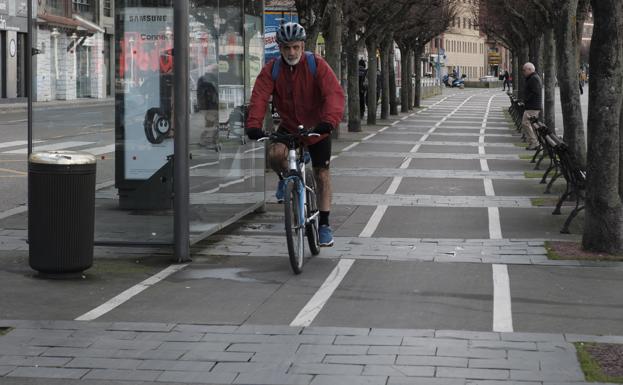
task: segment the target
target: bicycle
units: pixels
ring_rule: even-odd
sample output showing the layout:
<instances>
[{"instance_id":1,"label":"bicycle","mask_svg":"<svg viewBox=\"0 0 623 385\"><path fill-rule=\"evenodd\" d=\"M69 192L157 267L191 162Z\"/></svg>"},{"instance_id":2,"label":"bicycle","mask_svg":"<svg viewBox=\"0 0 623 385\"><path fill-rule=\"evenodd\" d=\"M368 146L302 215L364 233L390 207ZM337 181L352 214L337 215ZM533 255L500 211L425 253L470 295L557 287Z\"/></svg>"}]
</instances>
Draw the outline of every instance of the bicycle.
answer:
<instances>
[{"instance_id":1,"label":"bicycle","mask_svg":"<svg viewBox=\"0 0 623 385\"><path fill-rule=\"evenodd\" d=\"M301 137L320 136L314 133L299 126L299 135L281 132L270 133L269 136L259 139L258 141L272 140L285 144L288 149L288 171L284 178L285 182L284 209L285 230L290 264L295 274L301 274L304 258L304 238L307 237L309 247L312 255L318 255L320 251L318 227L319 223L319 212L316 199L316 186L312 171L308 173L305 151L300 142Z\"/></svg>"}]
</instances>

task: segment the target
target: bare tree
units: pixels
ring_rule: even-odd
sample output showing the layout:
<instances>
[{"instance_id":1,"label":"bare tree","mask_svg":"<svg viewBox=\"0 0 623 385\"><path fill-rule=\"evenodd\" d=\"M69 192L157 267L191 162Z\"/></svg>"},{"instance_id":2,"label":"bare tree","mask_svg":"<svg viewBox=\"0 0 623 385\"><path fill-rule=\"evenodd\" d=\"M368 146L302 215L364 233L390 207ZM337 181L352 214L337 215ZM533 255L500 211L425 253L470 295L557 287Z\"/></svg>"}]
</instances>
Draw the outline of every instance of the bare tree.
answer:
<instances>
[{"instance_id":1,"label":"bare tree","mask_svg":"<svg viewBox=\"0 0 623 385\"><path fill-rule=\"evenodd\" d=\"M421 57L427 43L447 29L451 21L457 16L457 2L453 0L445 0L429 1L421 0L414 3L413 7L409 9L409 13L404 17L395 29L394 37L401 51L402 78L401 83L401 111L406 112L414 106L419 107L421 100L421 80L420 76L421 68ZM411 87L411 59L415 67L415 86Z\"/></svg>"},{"instance_id":2,"label":"bare tree","mask_svg":"<svg viewBox=\"0 0 623 385\"><path fill-rule=\"evenodd\" d=\"M582 243L584 249L615 254L623 252L623 152L621 131L623 124L623 31L620 22L623 18L623 3L619 0L591 0L594 24L589 60L590 66L589 91L586 209L586 213Z\"/></svg>"},{"instance_id":3,"label":"bare tree","mask_svg":"<svg viewBox=\"0 0 623 385\"><path fill-rule=\"evenodd\" d=\"M306 48L307 49L314 52L316 51L317 39L322 26L322 22L327 6L328 0L294 0L294 1L299 19L299 23L305 28L307 36L305 44Z\"/></svg>"},{"instance_id":4,"label":"bare tree","mask_svg":"<svg viewBox=\"0 0 623 385\"><path fill-rule=\"evenodd\" d=\"M583 14L585 1L573 0L530 0L535 7L540 7L548 12L554 29L556 52L557 78L560 91L560 99L564 130L563 137L577 163L582 166L586 165L586 146L584 125L582 117L578 78L578 56L579 52L578 43L578 10Z\"/></svg>"}]
</instances>

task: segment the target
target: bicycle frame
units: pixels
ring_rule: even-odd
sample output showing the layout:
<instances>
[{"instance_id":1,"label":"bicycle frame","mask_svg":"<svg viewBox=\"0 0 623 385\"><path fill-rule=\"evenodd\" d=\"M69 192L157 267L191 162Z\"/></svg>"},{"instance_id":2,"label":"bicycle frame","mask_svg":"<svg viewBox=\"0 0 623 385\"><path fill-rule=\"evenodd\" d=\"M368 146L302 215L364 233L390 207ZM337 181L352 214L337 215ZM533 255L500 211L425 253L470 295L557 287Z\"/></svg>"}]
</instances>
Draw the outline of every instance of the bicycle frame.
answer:
<instances>
[{"instance_id":1,"label":"bicycle frame","mask_svg":"<svg viewBox=\"0 0 623 385\"><path fill-rule=\"evenodd\" d=\"M316 256L319 252L318 237L318 224L319 212L316 207L314 183L307 185L306 172L306 152L304 147L300 142L300 136L315 136L319 134L311 133L299 125L299 135L288 133L277 132L259 140L269 139L287 145L287 174L283 176L286 195L284 201L286 236L291 265L295 273L299 274L302 270L304 255L303 239L307 238L311 253Z\"/></svg>"}]
</instances>

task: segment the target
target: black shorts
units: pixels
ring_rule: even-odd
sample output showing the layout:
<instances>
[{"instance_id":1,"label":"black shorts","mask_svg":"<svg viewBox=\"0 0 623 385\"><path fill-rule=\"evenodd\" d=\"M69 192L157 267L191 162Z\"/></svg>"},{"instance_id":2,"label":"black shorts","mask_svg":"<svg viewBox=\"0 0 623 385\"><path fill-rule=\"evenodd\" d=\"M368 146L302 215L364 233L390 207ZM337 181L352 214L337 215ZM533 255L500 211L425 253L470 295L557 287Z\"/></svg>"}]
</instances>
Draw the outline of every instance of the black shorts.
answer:
<instances>
[{"instance_id":1,"label":"black shorts","mask_svg":"<svg viewBox=\"0 0 623 385\"><path fill-rule=\"evenodd\" d=\"M308 145L308 149L312 160L312 166L315 168L329 168L332 148L331 135L327 135L328 136L321 141L309 146Z\"/></svg>"},{"instance_id":2,"label":"black shorts","mask_svg":"<svg viewBox=\"0 0 623 385\"><path fill-rule=\"evenodd\" d=\"M328 136L321 141L307 147L310 154L312 162L312 166L315 168L329 168L332 148L331 135L326 135ZM284 129L279 128L278 131L289 132Z\"/></svg>"}]
</instances>

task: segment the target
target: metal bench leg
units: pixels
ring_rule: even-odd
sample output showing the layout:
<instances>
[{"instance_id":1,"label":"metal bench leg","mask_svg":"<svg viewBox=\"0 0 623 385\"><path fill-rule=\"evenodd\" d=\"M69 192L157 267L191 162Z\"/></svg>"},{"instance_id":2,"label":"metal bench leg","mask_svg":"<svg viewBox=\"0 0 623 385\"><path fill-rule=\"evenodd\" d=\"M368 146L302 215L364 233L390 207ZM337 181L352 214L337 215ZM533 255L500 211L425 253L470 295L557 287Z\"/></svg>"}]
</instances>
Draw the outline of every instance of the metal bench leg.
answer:
<instances>
[{"instance_id":1,"label":"metal bench leg","mask_svg":"<svg viewBox=\"0 0 623 385\"><path fill-rule=\"evenodd\" d=\"M553 185L553 183L563 174L558 173L558 171L557 171L548 184L544 193L546 194L550 194L551 193L551 189Z\"/></svg>"},{"instance_id":2,"label":"metal bench leg","mask_svg":"<svg viewBox=\"0 0 623 385\"><path fill-rule=\"evenodd\" d=\"M570 234L569 227L572 221L577 215L580 211L584 209L584 206L579 207L576 204L576 206L569 215L566 220L560 232L564 234ZM578 204L579 204L579 198L578 200Z\"/></svg>"},{"instance_id":3,"label":"metal bench leg","mask_svg":"<svg viewBox=\"0 0 623 385\"><path fill-rule=\"evenodd\" d=\"M549 174L554 167L553 163L550 162L549 166L548 167L544 173L543 176L540 181L540 184L544 184L547 182L547 178Z\"/></svg>"},{"instance_id":4,"label":"metal bench leg","mask_svg":"<svg viewBox=\"0 0 623 385\"><path fill-rule=\"evenodd\" d=\"M557 203L555 209L552 213L552 215L560 215L561 213L561 207L563 203L571 193L570 189L568 187L565 192L562 194Z\"/></svg>"},{"instance_id":5,"label":"metal bench leg","mask_svg":"<svg viewBox=\"0 0 623 385\"><path fill-rule=\"evenodd\" d=\"M543 151L543 148L540 146L538 146L537 149L534 154L530 162L531 163L535 163L536 161L537 156ZM540 160L539 159L539 163L536 164L534 169L537 170L538 170L538 166L540 162ZM541 158L542 160L542 157Z\"/></svg>"}]
</instances>

